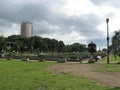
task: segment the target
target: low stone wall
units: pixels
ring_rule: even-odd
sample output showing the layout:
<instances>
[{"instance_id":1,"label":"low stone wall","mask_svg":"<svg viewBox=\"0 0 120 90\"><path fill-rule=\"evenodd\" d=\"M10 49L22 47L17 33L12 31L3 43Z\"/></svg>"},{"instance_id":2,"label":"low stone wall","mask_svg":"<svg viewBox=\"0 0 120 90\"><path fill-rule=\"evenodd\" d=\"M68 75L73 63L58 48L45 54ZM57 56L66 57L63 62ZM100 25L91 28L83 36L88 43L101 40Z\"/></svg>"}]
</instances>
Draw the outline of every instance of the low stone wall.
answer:
<instances>
[{"instance_id":1,"label":"low stone wall","mask_svg":"<svg viewBox=\"0 0 120 90\"><path fill-rule=\"evenodd\" d=\"M63 59L64 60L65 58L66 61L79 62L80 60L80 55L45 55L44 58L44 60L51 61L58 61L59 59L59 61ZM37 55L35 56L26 56L20 55L22 56L17 56L13 55L12 58L15 59L19 59L24 60L25 58L29 58L29 60L40 60L40 59ZM82 54L82 59L90 58L90 54ZM106 56L106 54L102 54L100 55L102 58ZM98 55L96 54L93 56L95 57ZM4 58L6 58L5 56ZM61 57L62 57L62 58L61 59Z\"/></svg>"}]
</instances>

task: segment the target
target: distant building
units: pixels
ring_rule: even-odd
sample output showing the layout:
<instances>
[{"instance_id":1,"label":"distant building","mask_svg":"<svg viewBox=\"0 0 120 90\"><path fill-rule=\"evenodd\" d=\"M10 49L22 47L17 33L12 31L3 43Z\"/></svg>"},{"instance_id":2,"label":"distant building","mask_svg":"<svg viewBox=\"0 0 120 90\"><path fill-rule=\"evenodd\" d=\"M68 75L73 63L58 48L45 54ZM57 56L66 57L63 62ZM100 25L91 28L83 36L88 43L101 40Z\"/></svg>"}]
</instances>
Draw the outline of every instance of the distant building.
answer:
<instances>
[{"instance_id":1,"label":"distant building","mask_svg":"<svg viewBox=\"0 0 120 90\"><path fill-rule=\"evenodd\" d=\"M32 23L28 22L23 22L21 25L21 35L25 37L29 37L33 36L33 27Z\"/></svg>"}]
</instances>

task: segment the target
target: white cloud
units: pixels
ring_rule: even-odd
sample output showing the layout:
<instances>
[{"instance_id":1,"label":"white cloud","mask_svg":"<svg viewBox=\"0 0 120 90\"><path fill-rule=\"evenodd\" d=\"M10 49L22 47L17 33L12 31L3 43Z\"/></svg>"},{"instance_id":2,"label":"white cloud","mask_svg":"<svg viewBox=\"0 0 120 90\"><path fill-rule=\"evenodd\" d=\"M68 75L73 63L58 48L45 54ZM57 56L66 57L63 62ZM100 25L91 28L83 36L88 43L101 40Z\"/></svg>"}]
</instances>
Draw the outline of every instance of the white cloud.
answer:
<instances>
[{"instance_id":1,"label":"white cloud","mask_svg":"<svg viewBox=\"0 0 120 90\"><path fill-rule=\"evenodd\" d=\"M88 14L93 13L102 17L108 14L109 13L111 13L115 11L115 8L110 6L102 5L104 6L99 6L94 4L89 0L67 0L63 6L61 7L61 11L68 15L69 16L75 15L80 16L86 14Z\"/></svg>"},{"instance_id":2,"label":"white cloud","mask_svg":"<svg viewBox=\"0 0 120 90\"><path fill-rule=\"evenodd\" d=\"M7 37L11 35L20 35L20 26L18 24L14 24L14 23L10 26L12 27L0 27L1 33L2 31L3 36Z\"/></svg>"},{"instance_id":3,"label":"white cloud","mask_svg":"<svg viewBox=\"0 0 120 90\"><path fill-rule=\"evenodd\" d=\"M86 43L86 38L80 34L74 31L73 31L69 33L64 35L56 34L57 33L49 35L44 34L46 35L42 35L42 37L48 37L53 39L54 38L58 40L60 40L64 41L65 44L72 44L78 42L79 43L86 44L87 42Z\"/></svg>"},{"instance_id":4,"label":"white cloud","mask_svg":"<svg viewBox=\"0 0 120 90\"><path fill-rule=\"evenodd\" d=\"M67 0L64 5L61 9L61 11L68 15L68 16L75 15L79 16L83 14L86 14L91 13L91 10L96 7L88 0Z\"/></svg>"}]
</instances>

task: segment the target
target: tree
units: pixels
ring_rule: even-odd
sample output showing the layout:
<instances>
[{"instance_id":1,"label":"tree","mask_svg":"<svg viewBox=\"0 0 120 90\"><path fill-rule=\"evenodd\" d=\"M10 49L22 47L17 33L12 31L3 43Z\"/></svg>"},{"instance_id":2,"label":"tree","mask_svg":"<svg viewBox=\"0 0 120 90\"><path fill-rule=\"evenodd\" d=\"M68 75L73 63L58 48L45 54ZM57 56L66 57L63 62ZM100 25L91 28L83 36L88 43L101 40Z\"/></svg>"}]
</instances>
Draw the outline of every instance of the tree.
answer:
<instances>
[{"instance_id":1,"label":"tree","mask_svg":"<svg viewBox=\"0 0 120 90\"><path fill-rule=\"evenodd\" d=\"M58 52L62 52L64 50L64 46L65 46L63 42L64 41L59 41L58 44Z\"/></svg>"},{"instance_id":2,"label":"tree","mask_svg":"<svg viewBox=\"0 0 120 90\"><path fill-rule=\"evenodd\" d=\"M72 46L70 45L65 45L64 47L64 51L67 52L72 52Z\"/></svg>"},{"instance_id":3,"label":"tree","mask_svg":"<svg viewBox=\"0 0 120 90\"><path fill-rule=\"evenodd\" d=\"M37 51L41 51L42 49L43 43L43 39L42 38L38 36L34 36L34 41L33 46L36 52Z\"/></svg>"},{"instance_id":4,"label":"tree","mask_svg":"<svg viewBox=\"0 0 120 90\"><path fill-rule=\"evenodd\" d=\"M52 50L51 47L52 47L51 44L51 40L49 38L45 38L43 39L46 49L46 51L50 52Z\"/></svg>"},{"instance_id":5,"label":"tree","mask_svg":"<svg viewBox=\"0 0 120 90\"><path fill-rule=\"evenodd\" d=\"M96 52L96 44L92 42L88 44L88 51L91 53L91 57L90 57L89 63L94 63L96 59L96 57L94 58L94 56L93 53L95 53ZM95 60L94 60L95 59Z\"/></svg>"},{"instance_id":6,"label":"tree","mask_svg":"<svg viewBox=\"0 0 120 90\"><path fill-rule=\"evenodd\" d=\"M115 59L117 59L116 56L116 55L120 56L120 30L114 32L115 34L112 38L112 48L114 53Z\"/></svg>"},{"instance_id":7,"label":"tree","mask_svg":"<svg viewBox=\"0 0 120 90\"><path fill-rule=\"evenodd\" d=\"M0 38L0 50L3 50L3 47L6 47L7 42L13 42L14 44L14 46L11 51L14 50L14 51L23 52L32 52L30 53L34 52L39 51L56 52L64 52L62 51L68 52L77 51L82 52L86 50L86 45L81 44L77 43L75 43L71 45L65 45L63 41L59 41L55 39L43 38L38 36L34 36L29 38L24 37L20 35L13 35L11 36L7 37L9 38ZM4 44L3 42L4 40Z\"/></svg>"},{"instance_id":8,"label":"tree","mask_svg":"<svg viewBox=\"0 0 120 90\"><path fill-rule=\"evenodd\" d=\"M29 42L29 46L31 53L35 50L34 46L35 40L35 36L31 37L29 39L30 44Z\"/></svg>"},{"instance_id":9,"label":"tree","mask_svg":"<svg viewBox=\"0 0 120 90\"><path fill-rule=\"evenodd\" d=\"M24 52L25 51L25 47L28 47L29 43L28 45L28 39L20 35L13 35L11 37L10 35L7 39L7 42L14 42L15 45L13 49L16 51L20 52Z\"/></svg>"},{"instance_id":10,"label":"tree","mask_svg":"<svg viewBox=\"0 0 120 90\"><path fill-rule=\"evenodd\" d=\"M75 43L71 45L72 49L72 51L78 52L76 51L83 52L86 50L86 45L81 44L77 43Z\"/></svg>"},{"instance_id":11,"label":"tree","mask_svg":"<svg viewBox=\"0 0 120 90\"><path fill-rule=\"evenodd\" d=\"M51 47L53 53L54 52L58 51L58 41L54 39L52 39L50 45L51 43Z\"/></svg>"},{"instance_id":12,"label":"tree","mask_svg":"<svg viewBox=\"0 0 120 90\"><path fill-rule=\"evenodd\" d=\"M88 51L92 54L96 52L96 44L92 42L88 44Z\"/></svg>"},{"instance_id":13,"label":"tree","mask_svg":"<svg viewBox=\"0 0 120 90\"><path fill-rule=\"evenodd\" d=\"M0 37L0 52L7 50L6 49L6 38L2 37Z\"/></svg>"}]
</instances>

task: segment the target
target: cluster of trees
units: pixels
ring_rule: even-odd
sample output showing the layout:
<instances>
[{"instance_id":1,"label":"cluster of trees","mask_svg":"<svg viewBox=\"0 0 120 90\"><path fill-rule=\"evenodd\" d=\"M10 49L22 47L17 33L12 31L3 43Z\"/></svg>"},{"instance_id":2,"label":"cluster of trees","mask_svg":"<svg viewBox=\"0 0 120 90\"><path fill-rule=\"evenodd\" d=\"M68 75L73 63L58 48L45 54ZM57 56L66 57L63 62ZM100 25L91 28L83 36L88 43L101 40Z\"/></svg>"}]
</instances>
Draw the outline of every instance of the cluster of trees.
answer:
<instances>
[{"instance_id":1,"label":"cluster of trees","mask_svg":"<svg viewBox=\"0 0 120 90\"><path fill-rule=\"evenodd\" d=\"M0 37L0 51L7 51L9 48L11 51L15 50L13 51L24 52L33 52L40 51L55 52L71 52L75 51L76 53L76 51L83 52L87 50L86 45L81 44L77 43L75 43L71 45L65 45L63 41L59 41L54 39L44 38L38 36L34 36L29 38L22 37L21 35L13 35L6 38L4 37Z\"/></svg>"}]
</instances>

